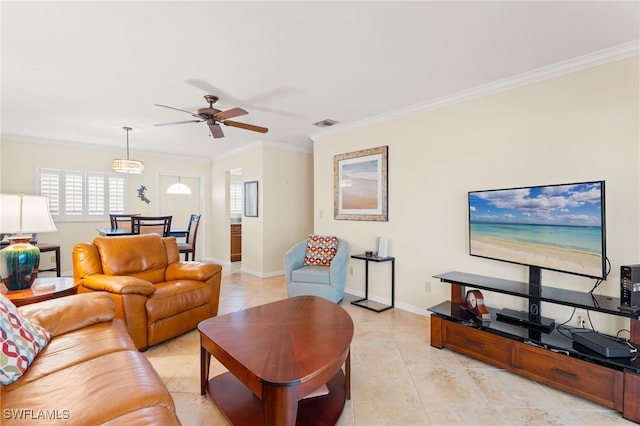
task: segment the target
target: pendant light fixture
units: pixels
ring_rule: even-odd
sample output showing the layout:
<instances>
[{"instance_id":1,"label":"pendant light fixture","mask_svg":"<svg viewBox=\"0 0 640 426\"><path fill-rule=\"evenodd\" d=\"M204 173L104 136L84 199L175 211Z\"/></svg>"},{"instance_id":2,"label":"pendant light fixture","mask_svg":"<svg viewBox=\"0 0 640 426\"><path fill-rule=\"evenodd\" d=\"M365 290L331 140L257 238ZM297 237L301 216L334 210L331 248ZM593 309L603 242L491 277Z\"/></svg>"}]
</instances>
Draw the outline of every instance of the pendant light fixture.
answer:
<instances>
[{"instance_id":1,"label":"pendant light fixture","mask_svg":"<svg viewBox=\"0 0 640 426\"><path fill-rule=\"evenodd\" d=\"M128 134L132 127L123 127L127 134L127 154L126 159L114 159L112 162L112 169L116 172L120 173L135 174L141 174L144 170L144 165L142 161L132 160L129 159L129 139Z\"/></svg>"},{"instance_id":2,"label":"pendant light fixture","mask_svg":"<svg viewBox=\"0 0 640 426\"><path fill-rule=\"evenodd\" d=\"M193 194L190 188L186 185L181 183L180 178L180 176L178 176L178 182L173 184L167 189L166 193L169 194L189 195Z\"/></svg>"}]
</instances>

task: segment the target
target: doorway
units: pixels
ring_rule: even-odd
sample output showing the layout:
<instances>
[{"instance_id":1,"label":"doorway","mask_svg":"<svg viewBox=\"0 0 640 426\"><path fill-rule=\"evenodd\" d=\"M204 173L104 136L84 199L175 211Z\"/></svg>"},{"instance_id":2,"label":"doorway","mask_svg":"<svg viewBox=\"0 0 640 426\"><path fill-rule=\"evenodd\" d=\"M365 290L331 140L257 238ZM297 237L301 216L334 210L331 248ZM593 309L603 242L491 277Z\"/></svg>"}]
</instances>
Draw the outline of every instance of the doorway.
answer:
<instances>
[{"instance_id":1,"label":"doorway","mask_svg":"<svg viewBox=\"0 0 640 426\"><path fill-rule=\"evenodd\" d=\"M187 229L188 227L191 214L201 214L204 219L204 210L202 206L201 193L201 181L200 177L161 174L159 177L159 215L172 215L172 228ZM200 257L204 255L203 247L204 239L197 239L196 255ZM204 233L204 221L201 220L198 231L199 235ZM180 191L168 191L170 187L175 188L178 183Z\"/></svg>"},{"instance_id":2,"label":"doorway","mask_svg":"<svg viewBox=\"0 0 640 426\"><path fill-rule=\"evenodd\" d=\"M228 190L229 198L230 237L230 262L240 262L242 259L242 201L243 197L242 180L242 169L229 170L229 186Z\"/></svg>"}]
</instances>

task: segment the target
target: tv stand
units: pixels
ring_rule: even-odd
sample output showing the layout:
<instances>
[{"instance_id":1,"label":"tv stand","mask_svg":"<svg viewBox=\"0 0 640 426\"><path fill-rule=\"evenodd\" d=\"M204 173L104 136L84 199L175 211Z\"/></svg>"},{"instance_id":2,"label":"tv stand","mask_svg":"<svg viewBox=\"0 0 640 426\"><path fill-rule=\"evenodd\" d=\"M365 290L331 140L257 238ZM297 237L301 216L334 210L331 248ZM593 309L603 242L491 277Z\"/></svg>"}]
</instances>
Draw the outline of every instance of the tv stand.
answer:
<instances>
[{"instance_id":1,"label":"tv stand","mask_svg":"<svg viewBox=\"0 0 640 426\"><path fill-rule=\"evenodd\" d=\"M526 328L518 325L496 320L496 310L488 307L493 321L480 324L473 321L473 315L461 308L467 287L528 299L532 299L531 284L459 272L451 272L434 276L452 287L450 300L431 307L431 346L438 348L447 348L542 383L590 400L621 412L624 418L640 424L640 359L618 358L607 358L593 352L574 349L572 339L555 330L545 334L538 328ZM640 320L638 313L619 309L619 299L615 298L538 285L534 292L533 298L537 309L544 302L563 305L623 317L630 318L631 342L637 345L640 340ZM540 308L533 313L540 315ZM485 293L485 301L491 299Z\"/></svg>"},{"instance_id":2,"label":"tv stand","mask_svg":"<svg viewBox=\"0 0 640 426\"><path fill-rule=\"evenodd\" d=\"M530 329L539 330L546 333L551 333L555 326L555 320L545 317L541 317L539 321L530 320L529 315L527 312L504 308L496 312L496 320L513 324Z\"/></svg>"}]
</instances>

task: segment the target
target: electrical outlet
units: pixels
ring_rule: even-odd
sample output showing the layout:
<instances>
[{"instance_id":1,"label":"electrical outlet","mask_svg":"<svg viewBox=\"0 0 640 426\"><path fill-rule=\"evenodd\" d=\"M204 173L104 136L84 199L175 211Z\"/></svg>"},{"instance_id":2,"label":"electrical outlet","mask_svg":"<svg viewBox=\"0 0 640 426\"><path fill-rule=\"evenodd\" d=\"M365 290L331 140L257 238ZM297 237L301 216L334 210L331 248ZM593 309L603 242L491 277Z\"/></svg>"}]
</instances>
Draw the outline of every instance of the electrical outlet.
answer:
<instances>
[{"instance_id":1,"label":"electrical outlet","mask_svg":"<svg viewBox=\"0 0 640 426\"><path fill-rule=\"evenodd\" d=\"M324 215L323 210L320 210L319 213L319 218L322 219Z\"/></svg>"},{"instance_id":2,"label":"electrical outlet","mask_svg":"<svg viewBox=\"0 0 640 426\"><path fill-rule=\"evenodd\" d=\"M349 268L349 275L352 276L353 276L353 268L351 265Z\"/></svg>"},{"instance_id":3,"label":"electrical outlet","mask_svg":"<svg viewBox=\"0 0 640 426\"><path fill-rule=\"evenodd\" d=\"M426 281L425 284L425 292L430 293L431 291L431 283L428 281Z\"/></svg>"},{"instance_id":4,"label":"electrical outlet","mask_svg":"<svg viewBox=\"0 0 640 426\"><path fill-rule=\"evenodd\" d=\"M586 322L584 317L582 314L578 314L577 317L577 327L582 328L584 328L586 324Z\"/></svg>"}]
</instances>

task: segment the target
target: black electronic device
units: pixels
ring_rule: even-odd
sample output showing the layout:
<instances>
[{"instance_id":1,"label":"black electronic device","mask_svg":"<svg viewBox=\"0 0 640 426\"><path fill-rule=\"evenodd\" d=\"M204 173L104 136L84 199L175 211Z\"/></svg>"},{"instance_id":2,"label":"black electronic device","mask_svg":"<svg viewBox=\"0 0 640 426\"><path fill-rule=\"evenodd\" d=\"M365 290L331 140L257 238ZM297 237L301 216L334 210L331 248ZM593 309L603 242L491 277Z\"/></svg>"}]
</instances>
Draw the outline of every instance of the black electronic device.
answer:
<instances>
[{"instance_id":1,"label":"black electronic device","mask_svg":"<svg viewBox=\"0 0 640 426\"><path fill-rule=\"evenodd\" d=\"M496 318L498 321L505 322L521 326L527 328L542 331L549 334L555 327L555 320L546 317L530 318L530 315L526 312L504 308L496 312Z\"/></svg>"},{"instance_id":2,"label":"black electronic device","mask_svg":"<svg viewBox=\"0 0 640 426\"><path fill-rule=\"evenodd\" d=\"M620 309L635 311L640 310L640 264L636 264L634 265L622 265L620 271Z\"/></svg>"},{"instance_id":3,"label":"black electronic device","mask_svg":"<svg viewBox=\"0 0 640 426\"><path fill-rule=\"evenodd\" d=\"M581 345L606 358L628 358L633 356L630 346L624 342L618 341L613 338L590 330L585 329L583 330L572 330L572 336L574 344L574 349L580 350L580 347L575 345Z\"/></svg>"}]
</instances>

